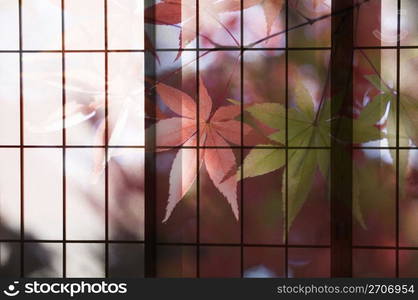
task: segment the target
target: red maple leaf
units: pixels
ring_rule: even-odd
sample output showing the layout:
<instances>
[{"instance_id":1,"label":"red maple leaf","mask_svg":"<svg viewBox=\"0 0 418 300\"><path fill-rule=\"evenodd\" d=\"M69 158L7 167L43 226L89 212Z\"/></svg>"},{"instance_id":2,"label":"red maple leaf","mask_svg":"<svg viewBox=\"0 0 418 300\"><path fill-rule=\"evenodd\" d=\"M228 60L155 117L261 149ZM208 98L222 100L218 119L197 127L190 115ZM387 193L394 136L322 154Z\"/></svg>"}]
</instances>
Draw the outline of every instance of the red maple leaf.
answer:
<instances>
[{"instance_id":1,"label":"red maple leaf","mask_svg":"<svg viewBox=\"0 0 418 300\"><path fill-rule=\"evenodd\" d=\"M198 168L205 164L209 177L217 189L223 194L230 205L236 219L239 218L237 198L237 180L235 176L231 176L225 180L226 175L231 173L232 168L236 170L236 160L232 149L228 148L229 143L241 144L241 122L233 119L241 113L241 105L230 105L221 107L212 114L212 100L202 80L200 80L199 123L200 146L208 146L199 149L199 167L197 167L197 149L192 147L197 145L197 119L196 102L186 93L161 83L157 85L157 91L161 98L168 108L179 116L162 120L156 123L156 134L157 144L164 147L185 146L178 151L171 167L169 183L169 195L165 218L163 222L167 221L176 205L181 201L196 179ZM244 135L248 134L251 130L248 125L243 124ZM159 148L158 151L164 151L170 148Z\"/></svg>"}]
</instances>

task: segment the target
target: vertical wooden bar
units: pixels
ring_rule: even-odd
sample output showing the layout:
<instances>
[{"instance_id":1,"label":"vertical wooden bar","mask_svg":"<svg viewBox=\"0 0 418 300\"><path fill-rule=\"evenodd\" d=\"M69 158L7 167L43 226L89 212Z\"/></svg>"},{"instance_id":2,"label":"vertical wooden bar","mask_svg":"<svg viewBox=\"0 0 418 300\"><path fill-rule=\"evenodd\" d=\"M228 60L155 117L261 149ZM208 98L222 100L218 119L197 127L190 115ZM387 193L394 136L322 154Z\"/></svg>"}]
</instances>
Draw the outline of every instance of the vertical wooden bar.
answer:
<instances>
[{"instance_id":1,"label":"vertical wooden bar","mask_svg":"<svg viewBox=\"0 0 418 300\"><path fill-rule=\"evenodd\" d=\"M145 133L145 220L145 269L144 271L145 277L156 277L156 188L156 157L155 150L156 142L155 127L149 127ZM145 105L144 109L147 116L156 116L155 97L156 69L156 63L152 51L152 45L155 45L156 36L155 33L155 25L145 27L145 39L144 43L145 51L145 75L147 79L145 82L145 99L149 100L150 105ZM145 0L144 7L146 8L152 6L156 0ZM145 119L144 121L147 129L148 123L151 119Z\"/></svg>"},{"instance_id":2,"label":"vertical wooden bar","mask_svg":"<svg viewBox=\"0 0 418 300\"><path fill-rule=\"evenodd\" d=\"M21 277L24 278L25 276L25 264L24 260L25 242L25 213L24 184L24 151L25 147L24 142L24 107L23 84L23 48L22 25L22 0L19 0L19 72L19 85L20 93L19 106L20 134L20 198L20 247L20 269Z\"/></svg>"},{"instance_id":3,"label":"vertical wooden bar","mask_svg":"<svg viewBox=\"0 0 418 300\"><path fill-rule=\"evenodd\" d=\"M352 277L352 176L353 166L351 141L346 139L353 136L353 127L352 122L348 122L342 126L342 115L351 118L353 105L353 67L354 45L354 8L355 0L332 0L332 41L331 64L331 107L332 121L331 132L333 136L331 154L331 277Z\"/></svg>"}]
</instances>

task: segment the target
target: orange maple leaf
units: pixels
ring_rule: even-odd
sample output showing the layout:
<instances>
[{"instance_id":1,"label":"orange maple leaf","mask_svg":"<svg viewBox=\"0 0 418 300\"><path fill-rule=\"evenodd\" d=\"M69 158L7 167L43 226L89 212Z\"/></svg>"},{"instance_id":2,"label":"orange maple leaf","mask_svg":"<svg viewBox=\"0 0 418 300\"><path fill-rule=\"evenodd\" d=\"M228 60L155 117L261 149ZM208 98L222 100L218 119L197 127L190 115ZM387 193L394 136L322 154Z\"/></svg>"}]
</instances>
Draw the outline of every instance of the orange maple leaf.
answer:
<instances>
[{"instance_id":1,"label":"orange maple leaf","mask_svg":"<svg viewBox=\"0 0 418 300\"><path fill-rule=\"evenodd\" d=\"M169 197L163 222L167 221L176 206L186 194L196 179L198 168L205 164L209 177L217 189L223 194L230 205L235 218L239 219L237 196L237 177L232 176L225 180L226 175L236 167L236 158L228 143L241 144L241 122L233 119L241 113L241 105L222 106L212 114L212 100L202 80L200 80L199 121L199 133L200 141L199 158L199 163L197 163L197 149L192 147L197 146L197 117L196 102L186 93L161 83L157 85L157 91L161 98L168 108L179 116L162 120L156 123L156 137L159 147L158 151L165 151L170 149L161 147L186 146L178 151L171 167L169 183ZM242 123L245 136L252 130L248 125Z\"/></svg>"}]
</instances>

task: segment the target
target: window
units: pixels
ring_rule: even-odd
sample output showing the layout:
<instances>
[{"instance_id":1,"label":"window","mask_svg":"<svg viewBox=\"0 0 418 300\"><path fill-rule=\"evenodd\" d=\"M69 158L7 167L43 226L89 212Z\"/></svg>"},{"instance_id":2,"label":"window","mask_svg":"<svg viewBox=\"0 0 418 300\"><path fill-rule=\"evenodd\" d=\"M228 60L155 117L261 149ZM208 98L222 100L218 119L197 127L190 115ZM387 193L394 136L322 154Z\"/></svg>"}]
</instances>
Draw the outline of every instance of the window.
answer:
<instances>
[{"instance_id":1,"label":"window","mask_svg":"<svg viewBox=\"0 0 418 300\"><path fill-rule=\"evenodd\" d=\"M316 0L302 1L220 0L146 1L130 0L13 0L1 4L0 15L0 154L0 254L1 276L46 277L385 277L409 277L418 275L417 207L415 197L418 96L415 87L417 38L415 17L418 6L413 0Z\"/></svg>"}]
</instances>

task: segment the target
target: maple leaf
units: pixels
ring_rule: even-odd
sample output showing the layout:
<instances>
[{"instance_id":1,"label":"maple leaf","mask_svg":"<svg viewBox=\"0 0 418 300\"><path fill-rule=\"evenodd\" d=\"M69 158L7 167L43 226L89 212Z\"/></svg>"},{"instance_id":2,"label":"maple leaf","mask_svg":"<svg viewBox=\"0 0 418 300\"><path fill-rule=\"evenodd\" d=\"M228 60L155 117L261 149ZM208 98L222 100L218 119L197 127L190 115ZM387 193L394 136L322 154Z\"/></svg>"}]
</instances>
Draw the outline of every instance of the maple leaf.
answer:
<instances>
[{"instance_id":1,"label":"maple leaf","mask_svg":"<svg viewBox=\"0 0 418 300\"><path fill-rule=\"evenodd\" d=\"M212 100L202 80L200 78L199 118L200 124L197 124L197 113L196 102L187 94L177 89L161 83L157 84L157 93L168 108L179 116L159 121L155 124L157 144L161 147L157 151L166 151L170 149L162 147L186 146L178 151L171 167L169 183L169 194L166 212L163 222L167 221L175 208L191 187L196 179L198 168L205 164L209 177L215 186L224 196L230 205L235 218L239 218L237 198L237 181L234 175L225 180L226 175L232 170L236 169L236 160L232 149L228 148L229 143L240 144L241 128L241 123L235 119L241 112L241 105L222 106L212 113ZM197 145L197 126L199 126L200 146L207 146L211 148L199 148L199 166L197 166L197 149L192 147ZM247 124L243 124L244 135L248 134L251 129Z\"/></svg>"},{"instance_id":2,"label":"maple leaf","mask_svg":"<svg viewBox=\"0 0 418 300\"><path fill-rule=\"evenodd\" d=\"M287 184L283 175L282 193L284 198L286 183L288 187L288 205L287 209L288 215L288 228L290 228L295 218L303 206L311 190L317 168L325 178L329 176L330 152L317 147L329 147L331 140L331 101L326 99L315 111L314 102L308 90L301 83L297 83L294 89L294 106L287 109L287 145L291 147L302 147L298 149L288 149L288 160L286 165L285 151L276 148L266 149L269 145L262 145L263 149L254 149L245 157L243 169L243 178L259 176L275 171L285 166L288 170ZM380 99L367 104L359 118L354 120L342 117L334 122L340 122L342 128L351 122L353 127L353 135L342 136L344 142L362 143L383 138L385 136L375 125L383 116L385 110L376 110L375 107ZM278 103L263 103L251 106L246 109L254 118L268 126L279 131L268 136L271 140L286 146L286 108ZM365 227L357 197L353 201L354 213L361 225ZM352 132L343 128L342 132ZM337 106L338 100L336 96L335 100ZM306 149L310 146L314 149Z\"/></svg>"}]
</instances>

